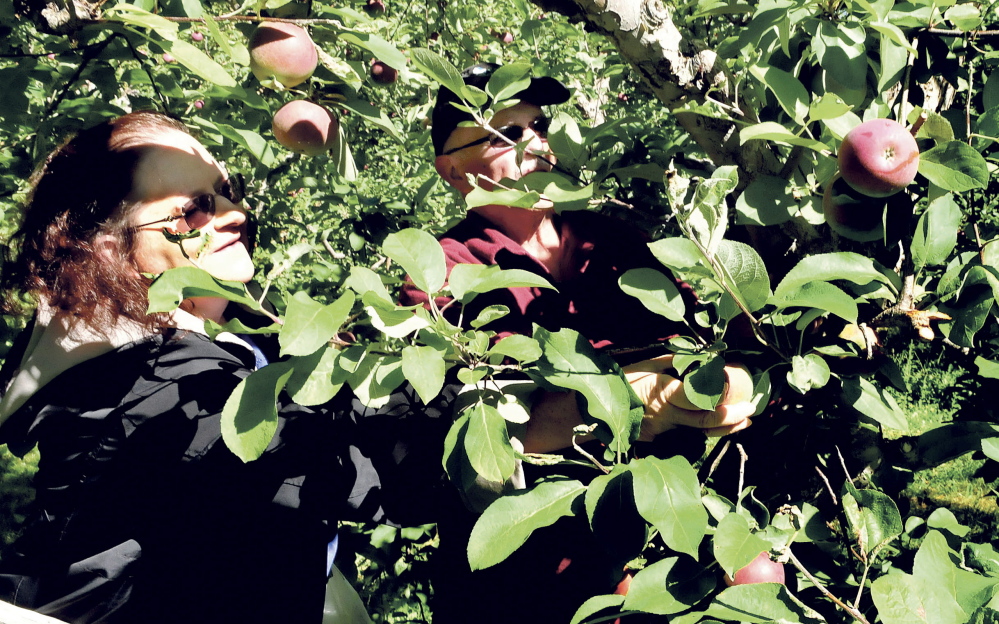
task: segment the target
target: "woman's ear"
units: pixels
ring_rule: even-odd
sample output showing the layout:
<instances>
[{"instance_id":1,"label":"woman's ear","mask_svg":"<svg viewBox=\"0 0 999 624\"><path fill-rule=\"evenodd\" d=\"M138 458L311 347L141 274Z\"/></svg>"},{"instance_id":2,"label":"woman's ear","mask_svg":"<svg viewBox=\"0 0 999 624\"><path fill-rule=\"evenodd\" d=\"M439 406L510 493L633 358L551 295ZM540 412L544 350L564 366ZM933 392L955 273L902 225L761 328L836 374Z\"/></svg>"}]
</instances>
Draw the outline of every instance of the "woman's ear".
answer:
<instances>
[{"instance_id":1,"label":"woman's ear","mask_svg":"<svg viewBox=\"0 0 999 624\"><path fill-rule=\"evenodd\" d=\"M136 276L139 275L139 271L123 252L123 242L119 237L109 233L103 233L96 236L93 242L94 253L104 261L117 264L125 263L129 265Z\"/></svg>"},{"instance_id":2,"label":"woman's ear","mask_svg":"<svg viewBox=\"0 0 999 624\"><path fill-rule=\"evenodd\" d=\"M449 155L441 155L436 157L435 162L435 167L439 175L449 184L463 195L467 194L472 188L459 164L456 159Z\"/></svg>"}]
</instances>

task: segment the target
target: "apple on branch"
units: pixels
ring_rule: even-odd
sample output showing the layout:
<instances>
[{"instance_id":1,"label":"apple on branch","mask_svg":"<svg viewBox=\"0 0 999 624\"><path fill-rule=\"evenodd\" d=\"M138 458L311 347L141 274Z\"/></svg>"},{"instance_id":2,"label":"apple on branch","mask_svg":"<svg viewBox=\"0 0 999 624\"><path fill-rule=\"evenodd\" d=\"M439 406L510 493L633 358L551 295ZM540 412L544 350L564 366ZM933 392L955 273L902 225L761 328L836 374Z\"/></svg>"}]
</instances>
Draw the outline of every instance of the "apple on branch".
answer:
<instances>
[{"instance_id":1,"label":"apple on branch","mask_svg":"<svg viewBox=\"0 0 999 624\"><path fill-rule=\"evenodd\" d=\"M249 41L250 68L253 74L266 86L276 87L277 83L286 88L297 86L312 76L318 64L318 54L314 43L306 30L294 24L283 22L262 22L254 31Z\"/></svg>"},{"instance_id":2,"label":"apple on branch","mask_svg":"<svg viewBox=\"0 0 999 624\"><path fill-rule=\"evenodd\" d=\"M376 82L383 84L390 84L395 82L398 77L398 70L381 61L376 59L372 59L370 70L371 77Z\"/></svg>"},{"instance_id":3,"label":"apple on branch","mask_svg":"<svg viewBox=\"0 0 999 624\"><path fill-rule=\"evenodd\" d=\"M294 100L282 106L273 117L272 128L276 140L283 146L292 151L310 156L320 155L333 147L338 136L339 122L335 115L320 105L304 100Z\"/></svg>"},{"instance_id":4,"label":"apple on branch","mask_svg":"<svg viewBox=\"0 0 999 624\"><path fill-rule=\"evenodd\" d=\"M846 135L839 148L838 159L840 175L853 189L870 197L887 197L900 191L915 179L919 163L919 149L911 132L898 122L887 119L873 119L858 125Z\"/></svg>"},{"instance_id":5,"label":"apple on branch","mask_svg":"<svg viewBox=\"0 0 999 624\"><path fill-rule=\"evenodd\" d=\"M729 586L762 583L785 583L785 574L784 567L781 563L772 560L767 552L761 552L757 557L744 567L737 570L733 578L726 574L724 578L725 583Z\"/></svg>"},{"instance_id":6,"label":"apple on branch","mask_svg":"<svg viewBox=\"0 0 999 624\"><path fill-rule=\"evenodd\" d=\"M881 240L890 245L898 242L908 229L913 214L914 204L908 193L897 193L887 197L873 197L857 191L840 176L836 176L826 185L822 204L825 221L835 232L849 239L861 242L871 242Z\"/></svg>"}]
</instances>

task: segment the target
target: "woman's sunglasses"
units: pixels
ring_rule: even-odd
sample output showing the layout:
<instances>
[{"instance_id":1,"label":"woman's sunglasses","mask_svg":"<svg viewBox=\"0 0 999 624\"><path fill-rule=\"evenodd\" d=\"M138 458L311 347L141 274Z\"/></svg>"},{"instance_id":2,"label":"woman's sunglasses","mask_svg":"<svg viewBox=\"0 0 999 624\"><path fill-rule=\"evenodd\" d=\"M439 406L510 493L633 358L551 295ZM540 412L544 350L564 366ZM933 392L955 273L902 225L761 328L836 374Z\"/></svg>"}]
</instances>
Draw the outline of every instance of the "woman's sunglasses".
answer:
<instances>
[{"instance_id":1,"label":"woman's sunglasses","mask_svg":"<svg viewBox=\"0 0 999 624\"><path fill-rule=\"evenodd\" d=\"M135 226L136 228L140 228L162 223L166 223L183 220L190 231L203 228L213 219L216 213L216 196L221 196L233 204L237 204L245 198L245 179L240 173L233 173L222 183L218 190L212 193L205 193L192 198L184 207L182 214L161 219Z\"/></svg>"},{"instance_id":2,"label":"woman's sunglasses","mask_svg":"<svg viewBox=\"0 0 999 624\"><path fill-rule=\"evenodd\" d=\"M523 138L525 130L529 127L539 138L547 138L550 122L546 116L542 115L532 121L528 126L516 125L508 125L497 129L498 135L491 132L485 136L461 146L445 151L441 155L449 155L461 150L488 142L491 147L508 147L512 144L519 143Z\"/></svg>"}]
</instances>

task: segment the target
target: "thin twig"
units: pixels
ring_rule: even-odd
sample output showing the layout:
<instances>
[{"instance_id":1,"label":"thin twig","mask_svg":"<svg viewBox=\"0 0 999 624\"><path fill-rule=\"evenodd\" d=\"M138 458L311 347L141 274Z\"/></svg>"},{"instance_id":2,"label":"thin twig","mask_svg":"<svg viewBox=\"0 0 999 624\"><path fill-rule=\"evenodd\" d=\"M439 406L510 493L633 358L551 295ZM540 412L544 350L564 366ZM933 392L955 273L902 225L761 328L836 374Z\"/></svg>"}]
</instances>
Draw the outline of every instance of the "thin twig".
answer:
<instances>
[{"instance_id":1,"label":"thin twig","mask_svg":"<svg viewBox=\"0 0 999 624\"><path fill-rule=\"evenodd\" d=\"M853 477L851 476L846 464L845 460L838 445L835 446L842 468L847 479L847 480L853 483Z\"/></svg>"},{"instance_id":2,"label":"thin twig","mask_svg":"<svg viewBox=\"0 0 999 624\"><path fill-rule=\"evenodd\" d=\"M746 463L748 460L748 456L740 443L736 443L736 447L740 455L740 464L738 488L738 494L741 499L744 486L745 468Z\"/></svg>"},{"instance_id":3,"label":"thin twig","mask_svg":"<svg viewBox=\"0 0 999 624\"><path fill-rule=\"evenodd\" d=\"M731 440L726 440L720 451L718 455L712 463L706 476L705 481L709 481L713 473L717 468L720 462L730 447L731 443Z\"/></svg>"},{"instance_id":4,"label":"thin twig","mask_svg":"<svg viewBox=\"0 0 999 624\"><path fill-rule=\"evenodd\" d=\"M826 589L804 566L794 555L788 546L785 551L793 565L824 595L845 611L855 619L863 624L871 624L859 610L845 603Z\"/></svg>"},{"instance_id":5,"label":"thin twig","mask_svg":"<svg viewBox=\"0 0 999 624\"><path fill-rule=\"evenodd\" d=\"M599 469L605 474L609 474L611 470L604 466L591 454L578 445L577 440L578 435L574 432L572 438L572 444L575 450L588 459ZM589 433L591 433L593 429L595 429L597 425L593 425L589 427Z\"/></svg>"},{"instance_id":6,"label":"thin twig","mask_svg":"<svg viewBox=\"0 0 999 624\"><path fill-rule=\"evenodd\" d=\"M818 466L814 467L824 482L832 498L834 505L838 505L838 499L827 477Z\"/></svg>"}]
</instances>

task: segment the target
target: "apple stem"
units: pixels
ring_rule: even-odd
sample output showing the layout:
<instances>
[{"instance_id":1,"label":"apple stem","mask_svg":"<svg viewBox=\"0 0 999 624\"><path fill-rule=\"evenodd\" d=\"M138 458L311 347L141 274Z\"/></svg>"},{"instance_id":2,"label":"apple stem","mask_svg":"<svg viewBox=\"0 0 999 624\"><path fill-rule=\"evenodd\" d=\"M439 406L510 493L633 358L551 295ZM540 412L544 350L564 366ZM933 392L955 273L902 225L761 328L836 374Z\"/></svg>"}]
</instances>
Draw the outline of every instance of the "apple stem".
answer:
<instances>
[{"instance_id":1,"label":"apple stem","mask_svg":"<svg viewBox=\"0 0 999 624\"><path fill-rule=\"evenodd\" d=\"M834 595L814 577L794 555L788 546L785 550L792 564L824 595L845 611L855 619L863 624L871 624L858 609L847 604Z\"/></svg>"},{"instance_id":2,"label":"apple stem","mask_svg":"<svg viewBox=\"0 0 999 624\"><path fill-rule=\"evenodd\" d=\"M918 131L925 122L927 118L925 114L921 114L913 124L910 131L914 138Z\"/></svg>"},{"instance_id":3,"label":"apple stem","mask_svg":"<svg viewBox=\"0 0 999 624\"><path fill-rule=\"evenodd\" d=\"M741 497L743 492L745 472L745 467L748 457L743 447L740 443L736 443L736 447L740 455L740 465L738 487L739 496Z\"/></svg>"}]
</instances>

